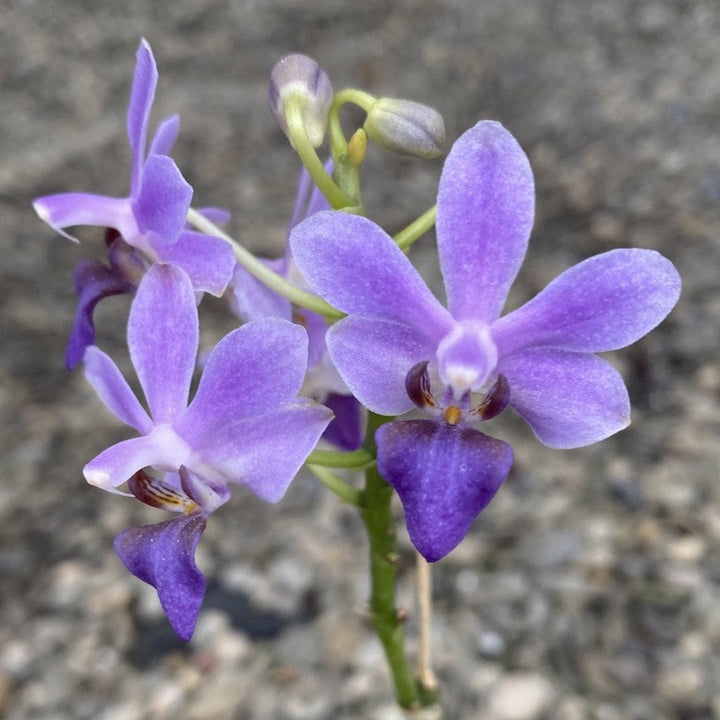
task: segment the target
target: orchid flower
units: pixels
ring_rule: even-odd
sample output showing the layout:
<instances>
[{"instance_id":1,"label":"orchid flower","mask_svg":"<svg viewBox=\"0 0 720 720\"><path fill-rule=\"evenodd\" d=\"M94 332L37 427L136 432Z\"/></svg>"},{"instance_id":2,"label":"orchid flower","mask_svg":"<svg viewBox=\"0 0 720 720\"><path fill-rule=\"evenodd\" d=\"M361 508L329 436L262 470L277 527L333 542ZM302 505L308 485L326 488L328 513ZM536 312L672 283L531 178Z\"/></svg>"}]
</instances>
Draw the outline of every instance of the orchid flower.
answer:
<instances>
[{"instance_id":1,"label":"orchid flower","mask_svg":"<svg viewBox=\"0 0 720 720\"><path fill-rule=\"evenodd\" d=\"M406 256L380 227L364 217L332 212L316 213L293 229L290 241L295 262L315 292L349 316L332 325L326 336L330 356L353 394L375 414L398 416L419 405L430 418L388 422L377 430L378 470L397 491L404 505L409 535L415 546L430 562L443 557L460 542L509 472L513 453L507 444L482 434L473 425L496 415L509 404L527 421L541 442L553 448L575 448L600 441L626 427L631 420L628 393L619 372L595 353L620 349L645 335L664 319L679 298L680 278L672 263L653 250L617 249L590 258L564 272L533 299L504 317L499 317L525 254L534 216L534 183L529 161L516 140L499 123L483 121L463 134L454 144L443 167L437 202L437 240L448 305L447 310L433 295Z\"/></svg>"},{"instance_id":2,"label":"orchid flower","mask_svg":"<svg viewBox=\"0 0 720 720\"><path fill-rule=\"evenodd\" d=\"M328 354L325 337L329 326L322 316L306 309L294 307L289 300L279 295L254 277L238 263L233 277L231 303L234 312L246 321L266 317L280 317L297 322L305 327L309 340L308 370L303 388L304 393L329 407L334 413L334 417L323 435L323 439L344 450L356 450L363 442L362 408L338 373ZM307 170L303 167L299 178L294 209L287 231L288 235L300 221L330 207L323 195L313 183ZM295 267L289 243L284 254L279 259L265 260L266 264L277 273L306 290L307 285ZM324 164L327 172L332 173L332 160Z\"/></svg>"},{"instance_id":3,"label":"orchid flower","mask_svg":"<svg viewBox=\"0 0 720 720\"><path fill-rule=\"evenodd\" d=\"M71 226L88 225L115 229L129 248L123 251L124 256L135 255L130 265L146 267L155 262L170 262L182 267L192 280L195 290L221 296L226 289L235 263L232 250L223 240L186 229L186 219L193 192L169 154L179 132L179 116L173 115L161 122L147 150L148 125L158 77L157 67L149 44L143 39L139 46L127 118L127 131L132 154L130 193L128 197L117 198L85 193L64 193L40 197L32 203L40 218L66 238L77 240L65 230ZM80 362L86 346L94 341L92 312L97 302L108 295L131 291L137 284L136 267L127 274L127 266L117 264L111 254L109 268L98 263L91 272L85 269L76 274L76 288L81 299L76 318L76 327L70 339L66 360L69 368ZM209 208L206 213L216 219L227 219L227 213Z\"/></svg>"},{"instance_id":4,"label":"orchid flower","mask_svg":"<svg viewBox=\"0 0 720 720\"><path fill-rule=\"evenodd\" d=\"M188 396L198 348L198 316L193 285L184 271L173 265L155 264L142 278L131 308L128 327L129 353L151 413L145 410L112 360L94 345L85 352L85 375L109 409L124 423L134 428L140 436L113 445L84 466L84 474L89 483L115 493L126 482L131 493L147 504L181 513L176 518L160 524L129 529L116 538L116 549L129 571L156 587L163 608L178 636L187 639L192 633L206 585L194 561L194 551L208 515L228 499L230 482L244 485L264 501L278 502L329 422L332 414L327 408L297 395L307 367L307 336L297 324L274 318L256 321L233 331L220 341L209 356L198 389L188 406Z\"/></svg>"}]
</instances>

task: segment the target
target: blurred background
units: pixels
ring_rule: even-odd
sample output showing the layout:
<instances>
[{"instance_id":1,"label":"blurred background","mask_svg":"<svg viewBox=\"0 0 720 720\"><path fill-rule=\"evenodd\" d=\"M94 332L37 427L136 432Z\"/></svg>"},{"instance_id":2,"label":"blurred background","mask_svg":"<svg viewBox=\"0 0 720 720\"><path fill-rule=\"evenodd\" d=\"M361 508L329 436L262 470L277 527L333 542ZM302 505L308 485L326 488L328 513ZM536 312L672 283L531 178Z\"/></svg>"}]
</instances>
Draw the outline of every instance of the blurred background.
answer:
<instances>
[{"instance_id":1,"label":"blurred background","mask_svg":"<svg viewBox=\"0 0 720 720\"><path fill-rule=\"evenodd\" d=\"M83 229L79 246L55 235L34 216L30 203L38 195L72 190L124 196L130 180L125 115L137 45L142 35L150 41L161 72L153 121L179 111L183 128L173 157L195 189L195 204L224 206L233 212L231 232L249 247L272 255L282 249L299 164L267 109L266 90L270 69L282 55L299 50L319 60L337 88L348 86L432 104L445 115L449 143L481 118L497 119L510 129L528 153L537 179L537 218L528 256L510 303L523 302L569 265L614 247L654 247L675 262L684 280L683 298L669 319L646 339L611 357L627 380L633 403L633 425L600 445L568 452L545 449L521 422L505 414L492 430L514 444L517 459L512 475L461 546L435 568L435 663L448 719L525 720L708 720L720 717L720 159L720 15L715 0L496 1L186 0L155 4L136 0L1 0L0 24L0 716L9 720L398 720L380 649L365 619L367 546L357 518L309 477L299 477L279 506L266 506L241 489L212 519L197 556L210 585L196 634L188 646L176 641L159 608L154 591L127 574L112 550L112 537L126 526L161 519L160 513L86 485L82 465L109 444L128 436L93 395L80 372L66 372L62 355L76 305L70 276L77 261L102 254L102 232ZM369 213L392 233L432 204L442 163L399 159L371 150L364 190ZM112 352L122 350L127 297L102 303L100 342ZM402 532L400 602L408 608L410 649L416 632L413 553ZM431 235L410 254L435 289L441 291ZM206 345L231 324L220 303L206 303Z\"/></svg>"}]
</instances>

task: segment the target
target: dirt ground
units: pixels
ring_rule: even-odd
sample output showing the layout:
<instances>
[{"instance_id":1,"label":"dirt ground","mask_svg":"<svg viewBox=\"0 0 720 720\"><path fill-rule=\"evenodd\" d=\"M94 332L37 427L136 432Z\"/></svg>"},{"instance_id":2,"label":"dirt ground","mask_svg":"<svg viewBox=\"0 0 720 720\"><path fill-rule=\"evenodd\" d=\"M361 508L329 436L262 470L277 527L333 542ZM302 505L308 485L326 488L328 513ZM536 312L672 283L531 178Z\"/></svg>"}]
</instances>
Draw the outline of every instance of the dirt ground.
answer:
<instances>
[{"instance_id":1,"label":"dirt ground","mask_svg":"<svg viewBox=\"0 0 720 720\"><path fill-rule=\"evenodd\" d=\"M362 611L367 596L366 545L357 517L308 477L299 477L281 505L268 507L241 490L212 520L198 556L210 586L196 635L186 647L176 640L160 612L154 592L126 573L112 550L112 537L127 525L159 518L153 511L86 485L80 469L100 450L128 435L101 406L80 373L65 371L62 352L76 306L70 275L78 260L101 254L101 233L84 231L77 246L54 234L37 219L29 203L37 195L73 190L125 195L129 171L125 111L138 40L149 39L161 70L154 119L178 111L183 124L174 158L194 188L197 205L220 205L233 211L231 230L246 246L272 254L282 246L299 164L272 119L265 99L269 70L282 55L298 50L316 57L338 87L349 86L430 103L444 113L450 141L481 118L498 119L510 129L529 154L537 179L537 216L531 247L511 302L530 297L562 270L587 256L616 247L657 248L675 263L683 278L683 296L672 316L646 339L612 357L628 382L633 405L632 427L599 445L567 452L543 448L519 420L504 416L496 432L514 444L517 460L513 473L464 543L435 569L434 657L448 720L707 720L720 717L720 482L720 14L716 0L505 0L302 1L296 0L178 0L166 4L131 0L0 0L0 614L0 717L13 720L397 720L381 654ZM393 232L432 204L442 161L401 160L374 151L368 161L366 199L370 214ZM110 351L122 348L127 299L116 299L100 311L101 340ZM416 636L412 552L403 538L400 597L409 610L408 635ZM411 252L434 287L440 286L431 236ZM207 311L207 337L230 322L218 302Z\"/></svg>"}]
</instances>

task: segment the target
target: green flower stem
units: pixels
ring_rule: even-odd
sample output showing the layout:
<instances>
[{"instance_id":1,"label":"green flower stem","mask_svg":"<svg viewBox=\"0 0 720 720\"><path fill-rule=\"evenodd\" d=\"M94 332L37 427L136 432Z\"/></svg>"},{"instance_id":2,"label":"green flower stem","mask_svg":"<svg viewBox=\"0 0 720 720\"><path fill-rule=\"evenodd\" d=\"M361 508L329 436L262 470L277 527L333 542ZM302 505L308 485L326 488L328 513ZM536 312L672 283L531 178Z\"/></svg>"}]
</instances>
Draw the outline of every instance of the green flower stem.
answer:
<instances>
[{"instance_id":1,"label":"green flower stem","mask_svg":"<svg viewBox=\"0 0 720 720\"><path fill-rule=\"evenodd\" d=\"M435 225L437 206L434 205L402 230L395 235L393 239L398 246L404 250L408 248L427 231Z\"/></svg>"},{"instance_id":2,"label":"green flower stem","mask_svg":"<svg viewBox=\"0 0 720 720\"><path fill-rule=\"evenodd\" d=\"M362 491L354 488L325 467L308 463L308 467L321 483L339 497L342 501L359 508L363 507L364 499L364 495Z\"/></svg>"},{"instance_id":3,"label":"green flower stem","mask_svg":"<svg viewBox=\"0 0 720 720\"><path fill-rule=\"evenodd\" d=\"M328 467L332 467L350 469L364 469L366 466L375 462L375 456L363 448L355 451L345 452L314 449L311 453L306 462L312 464Z\"/></svg>"},{"instance_id":4,"label":"green flower stem","mask_svg":"<svg viewBox=\"0 0 720 720\"><path fill-rule=\"evenodd\" d=\"M221 238L230 244L239 263L251 274L268 287L297 305L321 315L331 321L344 317L344 313L339 311L317 296L313 294L302 290L271 270L250 252L220 228L191 207L188 211L188 221L203 233Z\"/></svg>"},{"instance_id":5,"label":"green flower stem","mask_svg":"<svg viewBox=\"0 0 720 720\"><path fill-rule=\"evenodd\" d=\"M407 710L420 706L418 687L405 655L403 621L395 603L395 592L398 556L396 546L396 532L391 510L392 489L373 465L365 471L364 505L360 512L366 527L370 543L370 565L371 583L370 616L384 650L391 673L399 705ZM370 413L368 424L367 440L370 452L374 452L374 432L385 419Z\"/></svg>"},{"instance_id":6,"label":"green flower stem","mask_svg":"<svg viewBox=\"0 0 720 720\"><path fill-rule=\"evenodd\" d=\"M336 93L330 109L328 124L328 131L332 150L333 158L336 160L344 155L347 151L347 141L342 130L339 118L339 113L340 109L344 104L352 103L358 106L366 112L377 99L368 93L351 88L347 88Z\"/></svg>"},{"instance_id":7,"label":"green flower stem","mask_svg":"<svg viewBox=\"0 0 720 720\"><path fill-rule=\"evenodd\" d=\"M299 156L314 183L322 193L334 210L352 206L353 202L344 194L327 172L315 149L310 142L305 129L303 113L303 102L301 98L293 96L289 98L286 107L286 117L291 144Z\"/></svg>"}]
</instances>

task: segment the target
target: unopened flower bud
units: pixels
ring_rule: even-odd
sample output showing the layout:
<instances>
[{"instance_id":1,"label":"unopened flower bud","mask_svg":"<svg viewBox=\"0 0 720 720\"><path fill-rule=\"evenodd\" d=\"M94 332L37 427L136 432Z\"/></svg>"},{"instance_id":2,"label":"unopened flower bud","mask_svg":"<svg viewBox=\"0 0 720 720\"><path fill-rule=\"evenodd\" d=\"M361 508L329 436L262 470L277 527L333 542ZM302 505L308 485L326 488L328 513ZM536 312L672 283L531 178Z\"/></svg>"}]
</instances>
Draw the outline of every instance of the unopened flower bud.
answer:
<instances>
[{"instance_id":1,"label":"unopened flower bud","mask_svg":"<svg viewBox=\"0 0 720 720\"><path fill-rule=\"evenodd\" d=\"M370 107L363 127L371 140L384 149L395 153L428 159L436 158L440 155L445 139L445 128L442 116L431 107L418 103L401 99L381 98Z\"/></svg>"},{"instance_id":2,"label":"unopened flower bud","mask_svg":"<svg viewBox=\"0 0 720 720\"><path fill-rule=\"evenodd\" d=\"M327 124L330 107L334 94L329 77L312 58L299 54L292 54L281 59L272 70L269 91L270 106L282 130L292 142L287 119L287 113L290 100L298 104L301 109L306 133L311 144L316 148L322 144Z\"/></svg>"}]
</instances>

